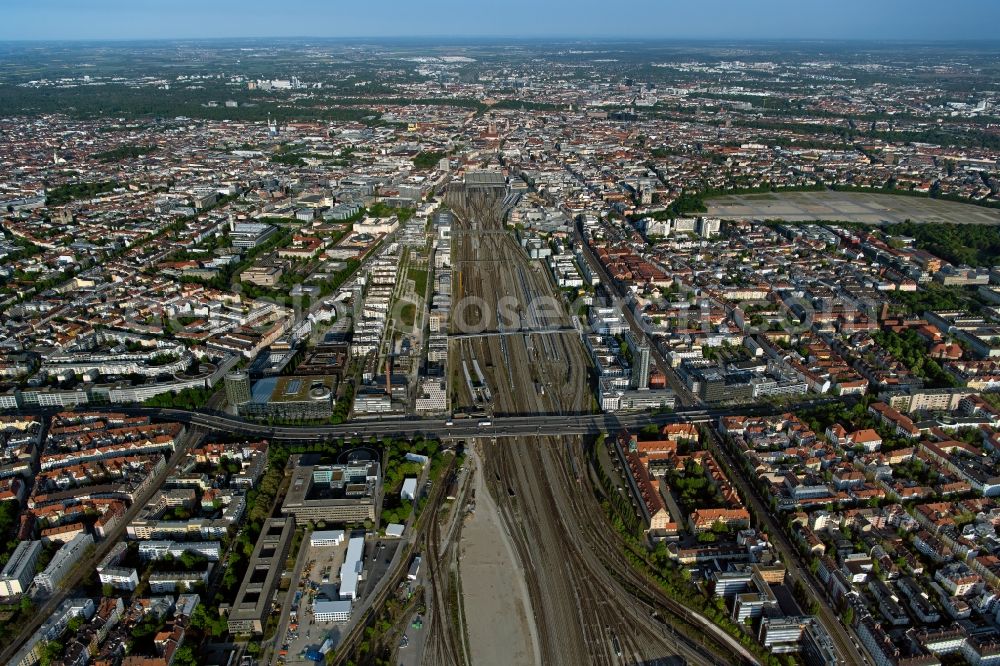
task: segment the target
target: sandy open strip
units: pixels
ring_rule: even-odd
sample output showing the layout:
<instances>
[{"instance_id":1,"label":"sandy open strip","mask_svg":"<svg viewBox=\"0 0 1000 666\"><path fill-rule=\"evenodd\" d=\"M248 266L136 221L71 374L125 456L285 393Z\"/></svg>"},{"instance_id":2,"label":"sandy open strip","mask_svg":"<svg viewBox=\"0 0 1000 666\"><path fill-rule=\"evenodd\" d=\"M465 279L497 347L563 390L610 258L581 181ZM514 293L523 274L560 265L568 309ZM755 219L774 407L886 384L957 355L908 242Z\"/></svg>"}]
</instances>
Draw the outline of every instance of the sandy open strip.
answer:
<instances>
[{"instance_id":1,"label":"sandy open strip","mask_svg":"<svg viewBox=\"0 0 1000 666\"><path fill-rule=\"evenodd\" d=\"M476 493L476 510L462 529L460 567L465 617L472 662L476 666L536 665L541 662L538 638L535 629L525 579L496 507L483 480L482 467L477 460L473 482Z\"/></svg>"}]
</instances>

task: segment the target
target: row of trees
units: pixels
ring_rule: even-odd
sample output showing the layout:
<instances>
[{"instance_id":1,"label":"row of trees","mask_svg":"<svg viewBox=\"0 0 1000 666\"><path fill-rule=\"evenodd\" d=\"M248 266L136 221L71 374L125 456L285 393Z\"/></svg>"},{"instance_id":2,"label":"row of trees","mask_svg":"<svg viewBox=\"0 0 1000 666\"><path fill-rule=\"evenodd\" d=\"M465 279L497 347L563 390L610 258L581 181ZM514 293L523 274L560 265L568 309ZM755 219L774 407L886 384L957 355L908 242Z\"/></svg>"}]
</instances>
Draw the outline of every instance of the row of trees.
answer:
<instances>
[{"instance_id":1,"label":"row of trees","mask_svg":"<svg viewBox=\"0 0 1000 666\"><path fill-rule=\"evenodd\" d=\"M165 393L149 398L143 402L143 405L149 407L183 409L192 410L201 408L206 404L215 391L210 388L186 388L181 391Z\"/></svg>"},{"instance_id":2,"label":"row of trees","mask_svg":"<svg viewBox=\"0 0 1000 666\"><path fill-rule=\"evenodd\" d=\"M92 198L110 192L119 186L118 181L111 180L107 181L69 183L48 189L46 195L46 205L51 206L62 205L74 200Z\"/></svg>"},{"instance_id":3,"label":"row of trees","mask_svg":"<svg viewBox=\"0 0 1000 666\"><path fill-rule=\"evenodd\" d=\"M1000 228L989 225L966 224L918 223L908 221L892 227L893 233L914 238L918 247L932 252L936 255L956 265L991 266L995 264L1000 253Z\"/></svg>"},{"instance_id":4,"label":"row of trees","mask_svg":"<svg viewBox=\"0 0 1000 666\"><path fill-rule=\"evenodd\" d=\"M943 388L954 387L956 383L955 379L941 368L939 364L927 355L927 344L914 329L908 329L902 333L898 333L891 331L877 331L873 333L872 337L880 346L888 351L914 374L925 379L932 388Z\"/></svg>"},{"instance_id":5,"label":"row of trees","mask_svg":"<svg viewBox=\"0 0 1000 666\"><path fill-rule=\"evenodd\" d=\"M128 144L106 151L95 153L91 157L97 161L105 163L118 162L127 159L133 159L157 151L157 146L149 144L143 145Z\"/></svg>"}]
</instances>

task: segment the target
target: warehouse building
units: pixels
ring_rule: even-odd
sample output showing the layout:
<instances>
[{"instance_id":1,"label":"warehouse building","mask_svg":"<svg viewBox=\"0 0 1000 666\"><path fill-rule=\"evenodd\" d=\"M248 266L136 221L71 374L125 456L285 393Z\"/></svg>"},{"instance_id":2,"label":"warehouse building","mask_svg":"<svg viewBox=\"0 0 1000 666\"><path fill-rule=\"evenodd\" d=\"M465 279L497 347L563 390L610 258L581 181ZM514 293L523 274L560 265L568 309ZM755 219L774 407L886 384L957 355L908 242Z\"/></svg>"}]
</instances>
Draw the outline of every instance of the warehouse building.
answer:
<instances>
[{"instance_id":1,"label":"warehouse building","mask_svg":"<svg viewBox=\"0 0 1000 666\"><path fill-rule=\"evenodd\" d=\"M349 540L345 560L340 571L340 586L339 595L342 600L353 600L357 598L357 591L363 566L364 537L354 537Z\"/></svg>"},{"instance_id":2,"label":"warehouse building","mask_svg":"<svg viewBox=\"0 0 1000 666\"><path fill-rule=\"evenodd\" d=\"M346 622L350 619L352 604L351 600L316 600L313 605L313 614L315 622Z\"/></svg>"}]
</instances>

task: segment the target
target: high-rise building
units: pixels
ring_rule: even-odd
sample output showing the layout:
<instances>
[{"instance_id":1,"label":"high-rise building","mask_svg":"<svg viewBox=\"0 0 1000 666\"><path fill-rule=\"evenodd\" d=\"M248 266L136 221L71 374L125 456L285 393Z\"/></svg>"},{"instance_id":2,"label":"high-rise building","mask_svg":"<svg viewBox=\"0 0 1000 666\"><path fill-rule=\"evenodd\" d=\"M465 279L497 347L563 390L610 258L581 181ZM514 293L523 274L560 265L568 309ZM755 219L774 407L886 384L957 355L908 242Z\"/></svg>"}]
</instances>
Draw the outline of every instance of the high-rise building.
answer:
<instances>
[{"instance_id":1,"label":"high-rise building","mask_svg":"<svg viewBox=\"0 0 1000 666\"><path fill-rule=\"evenodd\" d=\"M643 343L639 347L635 365L633 372L633 380L636 388L641 390L649 388L650 374L650 349L647 343Z\"/></svg>"},{"instance_id":2,"label":"high-rise building","mask_svg":"<svg viewBox=\"0 0 1000 666\"><path fill-rule=\"evenodd\" d=\"M251 397L250 379L248 373L244 371L234 371L226 374L224 381L227 400L230 405L237 406L250 402Z\"/></svg>"},{"instance_id":3,"label":"high-rise building","mask_svg":"<svg viewBox=\"0 0 1000 666\"><path fill-rule=\"evenodd\" d=\"M627 332L625 336L628 345L633 355L631 373L631 388L642 390L649 388L650 374L650 347L644 339L641 343L632 332Z\"/></svg>"},{"instance_id":4,"label":"high-rise building","mask_svg":"<svg viewBox=\"0 0 1000 666\"><path fill-rule=\"evenodd\" d=\"M719 235L721 228L721 219L717 218L709 218L703 217L698 219L697 226L697 231L699 235L705 238L711 238Z\"/></svg>"}]
</instances>

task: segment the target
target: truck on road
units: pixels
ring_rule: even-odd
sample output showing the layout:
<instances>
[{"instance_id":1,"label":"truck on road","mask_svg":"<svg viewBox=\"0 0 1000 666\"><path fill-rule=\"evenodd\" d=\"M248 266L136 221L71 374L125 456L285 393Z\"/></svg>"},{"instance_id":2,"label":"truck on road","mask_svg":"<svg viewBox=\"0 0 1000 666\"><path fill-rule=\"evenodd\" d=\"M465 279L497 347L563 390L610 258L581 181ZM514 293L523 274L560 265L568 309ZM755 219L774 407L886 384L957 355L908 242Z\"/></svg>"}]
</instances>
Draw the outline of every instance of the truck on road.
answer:
<instances>
[{"instance_id":1,"label":"truck on road","mask_svg":"<svg viewBox=\"0 0 1000 666\"><path fill-rule=\"evenodd\" d=\"M418 555L414 557L406 577L410 580L416 580L419 573L421 562L421 557L422 556Z\"/></svg>"}]
</instances>

